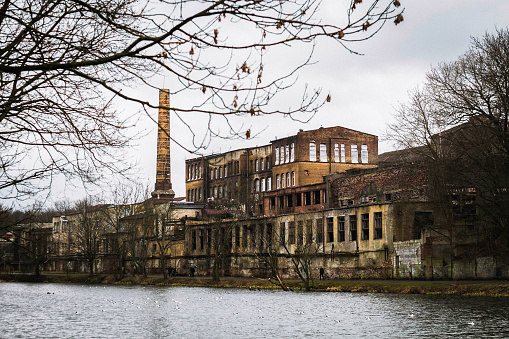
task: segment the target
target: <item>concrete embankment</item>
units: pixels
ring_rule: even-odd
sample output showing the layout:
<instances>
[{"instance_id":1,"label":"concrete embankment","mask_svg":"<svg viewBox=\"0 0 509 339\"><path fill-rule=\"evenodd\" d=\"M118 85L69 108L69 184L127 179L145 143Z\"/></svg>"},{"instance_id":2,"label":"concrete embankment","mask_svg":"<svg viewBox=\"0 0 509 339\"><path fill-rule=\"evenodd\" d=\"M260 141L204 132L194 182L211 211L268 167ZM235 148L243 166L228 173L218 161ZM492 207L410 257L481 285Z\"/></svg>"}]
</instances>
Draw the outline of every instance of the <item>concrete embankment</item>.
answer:
<instances>
[{"instance_id":1,"label":"concrete embankment","mask_svg":"<svg viewBox=\"0 0 509 339\"><path fill-rule=\"evenodd\" d=\"M329 292L353 292L386 293L424 294L474 296L509 297L509 281L418 281L396 280L318 280L313 283L312 291ZM131 276L120 279L112 275L97 275L91 276L83 274L44 274L39 276L19 274L0 274L0 282L27 282L60 283L97 284L133 285L178 286L201 287L229 288L266 289L280 289L281 287L266 279L224 277L218 282L214 282L210 277L173 277L165 279L161 276L149 276L145 278L141 276ZM294 291L302 290L302 283L296 280L286 280L286 285Z\"/></svg>"}]
</instances>

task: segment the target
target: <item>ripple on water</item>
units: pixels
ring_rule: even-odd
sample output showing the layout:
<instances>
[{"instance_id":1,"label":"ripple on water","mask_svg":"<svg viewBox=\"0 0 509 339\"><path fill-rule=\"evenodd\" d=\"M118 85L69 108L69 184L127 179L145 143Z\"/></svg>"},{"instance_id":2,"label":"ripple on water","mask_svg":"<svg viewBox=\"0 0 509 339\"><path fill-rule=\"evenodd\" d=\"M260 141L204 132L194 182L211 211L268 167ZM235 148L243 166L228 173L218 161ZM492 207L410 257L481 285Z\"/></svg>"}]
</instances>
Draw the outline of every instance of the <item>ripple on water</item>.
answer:
<instances>
[{"instance_id":1,"label":"ripple on water","mask_svg":"<svg viewBox=\"0 0 509 339\"><path fill-rule=\"evenodd\" d=\"M116 338L120 337L139 338L263 338L267 337L288 338L327 338L336 337L369 338L435 337L492 338L509 337L509 298L490 298L411 295L337 293L311 293L272 291L260 291L174 287L106 286L88 286L56 284L0 283L0 320L5 338Z\"/></svg>"}]
</instances>

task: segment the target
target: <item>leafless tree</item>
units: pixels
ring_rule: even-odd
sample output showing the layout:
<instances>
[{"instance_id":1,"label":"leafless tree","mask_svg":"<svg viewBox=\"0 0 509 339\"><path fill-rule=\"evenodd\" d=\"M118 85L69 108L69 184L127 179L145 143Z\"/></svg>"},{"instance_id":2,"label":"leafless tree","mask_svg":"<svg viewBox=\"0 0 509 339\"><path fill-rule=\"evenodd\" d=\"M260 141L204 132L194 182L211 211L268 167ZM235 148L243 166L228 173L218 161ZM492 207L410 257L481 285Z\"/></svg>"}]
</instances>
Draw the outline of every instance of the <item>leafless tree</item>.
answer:
<instances>
[{"instance_id":1,"label":"leafless tree","mask_svg":"<svg viewBox=\"0 0 509 339\"><path fill-rule=\"evenodd\" d=\"M506 207L509 202L508 190L509 186L509 85L509 29L499 29L492 34L486 34L480 38L472 38L471 48L455 61L442 64L430 71L422 88L414 91L408 104L402 105L396 114L396 123L390 127L390 134L401 146L411 148L420 155L421 160L418 165L426 169L429 177L428 192L432 199L438 206L441 215L440 219L447 225L443 229L450 229L454 220L469 218L473 218L481 233L481 251L486 255L496 255L500 257L506 257L509 240L509 213ZM475 194L475 203L457 198L459 189L470 188Z\"/></svg>"},{"instance_id":2,"label":"leafless tree","mask_svg":"<svg viewBox=\"0 0 509 339\"><path fill-rule=\"evenodd\" d=\"M106 208L100 210L98 216L105 225L105 239L108 243L108 254L112 254L116 256L117 264L117 269L120 279L124 277L125 261L127 260L129 248L128 223L127 219L137 213L137 206L142 202L148 198L147 188L141 184L128 184L120 182L111 186L112 190L110 194L112 203ZM102 199L111 199L103 197Z\"/></svg>"},{"instance_id":3,"label":"leafless tree","mask_svg":"<svg viewBox=\"0 0 509 339\"><path fill-rule=\"evenodd\" d=\"M87 198L77 203L77 207L80 212L80 219L76 231L77 250L79 255L86 261L89 268L89 274L92 276L95 270L95 262L99 255L102 238L105 231L105 225L104 221L101 217L101 210L108 207L105 205L94 205L91 199Z\"/></svg>"},{"instance_id":4,"label":"leafless tree","mask_svg":"<svg viewBox=\"0 0 509 339\"><path fill-rule=\"evenodd\" d=\"M227 133L219 133L213 126L212 117L313 112L330 98L317 89L306 90L299 101L282 109L269 103L281 92L294 84L300 68L310 62L313 46L322 37L333 39L352 52L352 43L372 38L390 19L397 24L403 21L399 0L355 0L340 5L343 15L330 15L330 3L313 0L263 0L243 1L221 0L145 0L45 1L4 1L0 7L0 144L3 153L0 162L0 188L3 197L21 198L50 186L56 172L65 175L67 179L79 177L86 183L95 182L106 173L125 173L129 168L121 151L134 136L130 129L139 117L122 114L115 110L117 99L138 103L145 110L158 106L141 95L133 94L140 85L149 88L160 87L159 74L172 83L170 95L175 98L184 93L196 93L195 100L185 100L169 107L193 131L187 117L189 112L199 112L209 117L207 134L193 140L194 145L188 148L195 151L206 145L206 140L212 136L251 136L250 128L230 126ZM275 66L283 57L282 49L310 46L306 56L285 70Z\"/></svg>"}]
</instances>

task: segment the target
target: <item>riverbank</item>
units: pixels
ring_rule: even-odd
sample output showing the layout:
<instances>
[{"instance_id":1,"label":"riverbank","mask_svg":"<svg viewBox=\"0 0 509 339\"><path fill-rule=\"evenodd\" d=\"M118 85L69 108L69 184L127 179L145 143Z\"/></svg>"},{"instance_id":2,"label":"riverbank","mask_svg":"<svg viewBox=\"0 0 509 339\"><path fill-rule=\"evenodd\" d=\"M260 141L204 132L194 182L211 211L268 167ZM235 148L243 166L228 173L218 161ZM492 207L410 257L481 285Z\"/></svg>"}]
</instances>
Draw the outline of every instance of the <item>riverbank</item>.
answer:
<instances>
[{"instance_id":1,"label":"riverbank","mask_svg":"<svg viewBox=\"0 0 509 339\"><path fill-rule=\"evenodd\" d=\"M419 281L397 280L319 280L314 282L312 291L331 292L357 292L380 293L427 294L445 295L474 296L509 297L509 281ZM38 276L19 274L0 274L0 282L30 282L53 283L96 284L139 285L176 286L257 289L279 289L281 288L267 279L228 277L222 277L219 282L214 282L210 277L172 277L165 280L162 276L150 276L146 278L139 276L129 276L120 280L112 275L95 275L91 277L85 274L59 274L51 273ZM286 285L294 291L302 290L302 284L297 280L285 280Z\"/></svg>"}]
</instances>

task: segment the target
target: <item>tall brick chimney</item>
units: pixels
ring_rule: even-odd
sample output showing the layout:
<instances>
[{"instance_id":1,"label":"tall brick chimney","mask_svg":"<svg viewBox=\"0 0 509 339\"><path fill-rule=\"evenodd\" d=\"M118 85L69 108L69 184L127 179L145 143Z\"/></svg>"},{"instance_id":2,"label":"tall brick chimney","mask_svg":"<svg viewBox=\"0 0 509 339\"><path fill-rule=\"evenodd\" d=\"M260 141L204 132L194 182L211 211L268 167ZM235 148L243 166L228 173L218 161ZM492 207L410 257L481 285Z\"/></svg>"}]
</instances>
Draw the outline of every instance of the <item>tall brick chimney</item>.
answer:
<instances>
[{"instance_id":1,"label":"tall brick chimney","mask_svg":"<svg viewBox=\"0 0 509 339\"><path fill-rule=\"evenodd\" d=\"M174 191L172 190L171 177L170 137L170 122L169 99L169 89L160 89L159 94L158 128L157 143L157 153L156 174L155 189L151 196L155 199L173 199L175 195Z\"/></svg>"}]
</instances>

